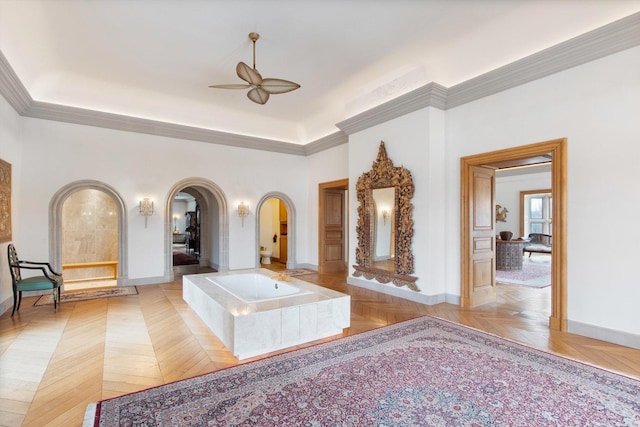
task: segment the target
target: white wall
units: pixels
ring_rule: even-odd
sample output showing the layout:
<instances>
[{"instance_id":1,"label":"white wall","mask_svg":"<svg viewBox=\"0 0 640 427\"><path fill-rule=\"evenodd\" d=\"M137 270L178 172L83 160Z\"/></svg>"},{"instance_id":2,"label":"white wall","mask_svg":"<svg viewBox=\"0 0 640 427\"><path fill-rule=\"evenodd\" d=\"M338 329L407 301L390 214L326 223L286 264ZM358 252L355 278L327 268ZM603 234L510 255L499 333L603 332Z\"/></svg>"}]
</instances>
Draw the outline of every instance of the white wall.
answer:
<instances>
[{"instance_id":1,"label":"white wall","mask_svg":"<svg viewBox=\"0 0 640 427\"><path fill-rule=\"evenodd\" d=\"M224 191L229 208L229 269L252 268L257 258L254 233L256 216L253 210L243 225L235 210L240 199L253 207L264 194L273 191L281 191L292 199L301 218L302 228L306 227L307 206L305 157L181 140L43 120L23 118L22 155L30 160L30 173L26 173L18 192L30 196L18 198L23 221L30 225L22 230L24 241L29 242L32 257L48 259L48 206L53 194L63 186L76 180L93 179L106 183L115 189L125 201L128 213L129 279L162 277L164 270L164 208L170 187L185 178L200 177L212 181ZM138 213L138 200L146 196L155 201L155 214L148 219L148 227L144 228L144 218Z\"/></svg>"},{"instance_id":2,"label":"white wall","mask_svg":"<svg viewBox=\"0 0 640 427\"><path fill-rule=\"evenodd\" d=\"M640 129L640 48L634 48L447 111L447 195L447 235L458 236L460 231L459 216L459 158L464 156L564 137L568 137L568 258L568 315L570 330L586 325L598 328L603 332L613 330L634 334L635 343L640 346L640 313L637 308L640 297L636 243L640 238L640 228L636 226L640 203L637 185L640 180L640 147L638 140ZM454 276L460 262L459 245L454 245L447 250L447 268ZM603 225L614 221L614 230L624 230L624 239L617 233L603 232ZM448 292L459 292L459 280L447 280Z\"/></svg>"},{"instance_id":3,"label":"white wall","mask_svg":"<svg viewBox=\"0 0 640 427\"><path fill-rule=\"evenodd\" d=\"M28 257L30 249L21 236L20 231L24 222L20 219L21 213L18 202L21 198L20 186L22 173L21 132L20 117L6 101L0 96L0 158L11 164L12 172L12 239L21 258L26 259L34 259ZM11 278L7 261L7 247L10 242L2 242L0 246L0 314L12 306L12 291Z\"/></svg>"},{"instance_id":4,"label":"white wall","mask_svg":"<svg viewBox=\"0 0 640 427\"><path fill-rule=\"evenodd\" d=\"M544 172L542 173L525 173L517 175L507 176L496 176L495 195L497 204L508 210L508 214L505 222L496 222L495 227L496 235L503 231L512 231L514 238L527 236L520 236L520 224L521 220L520 213L520 192L525 191L534 190L551 189L551 172Z\"/></svg>"},{"instance_id":5,"label":"white wall","mask_svg":"<svg viewBox=\"0 0 640 427\"><path fill-rule=\"evenodd\" d=\"M414 226L413 249L416 283L423 296L430 296L429 302L442 302L447 298L444 294L444 250L445 240L443 232L444 226L444 211L442 198L444 194L443 143L443 112L432 108L426 108L350 135L349 144L349 181L352 190L361 175L370 170L376 159L380 141L384 141L388 157L392 160L394 166L404 166L412 173L415 189L412 201ZM350 191L350 265L355 264L355 253L358 241L356 231L358 199L355 191ZM396 288L394 284L379 285L373 279L363 284L377 290L383 285L390 294L401 295L411 299L416 297L415 292L406 287ZM350 283L364 283L366 279L358 278L354 280L352 275Z\"/></svg>"}]
</instances>

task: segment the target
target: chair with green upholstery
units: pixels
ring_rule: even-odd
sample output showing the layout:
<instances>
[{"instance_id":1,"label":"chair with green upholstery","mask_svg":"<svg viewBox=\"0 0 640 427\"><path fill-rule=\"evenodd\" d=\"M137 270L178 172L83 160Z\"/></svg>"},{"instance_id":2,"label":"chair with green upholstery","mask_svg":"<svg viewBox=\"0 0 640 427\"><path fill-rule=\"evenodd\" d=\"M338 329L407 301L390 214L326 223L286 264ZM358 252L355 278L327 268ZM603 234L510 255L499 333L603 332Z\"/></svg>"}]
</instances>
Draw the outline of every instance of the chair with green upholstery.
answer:
<instances>
[{"instance_id":1,"label":"chair with green upholstery","mask_svg":"<svg viewBox=\"0 0 640 427\"><path fill-rule=\"evenodd\" d=\"M63 279L62 275L54 271L49 263L45 262L33 262L19 259L15 248L13 244L8 244L8 255L9 269L12 277L13 297L13 306L12 317L20 307L23 291L34 291L51 289L53 291L54 311L55 311L60 300L60 294L63 283ZM21 270L37 270L42 274L30 277L22 278Z\"/></svg>"}]
</instances>

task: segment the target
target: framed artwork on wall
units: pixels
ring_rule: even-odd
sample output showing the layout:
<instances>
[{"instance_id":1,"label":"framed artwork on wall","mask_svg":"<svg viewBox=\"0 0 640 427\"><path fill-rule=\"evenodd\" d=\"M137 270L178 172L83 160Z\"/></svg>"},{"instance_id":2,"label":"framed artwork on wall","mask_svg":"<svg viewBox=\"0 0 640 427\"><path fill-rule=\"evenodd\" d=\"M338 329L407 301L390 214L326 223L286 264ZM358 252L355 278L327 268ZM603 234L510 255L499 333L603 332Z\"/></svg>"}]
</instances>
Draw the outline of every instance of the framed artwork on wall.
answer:
<instances>
[{"instance_id":1,"label":"framed artwork on wall","mask_svg":"<svg viewBox=\"0 0 640 427\"><path fill-rule=\"evenodd\" d=\"M1 159L0 160L0 242L11 241L12 237L11 232L11 164Z\"/></svg>"}]
</instances>

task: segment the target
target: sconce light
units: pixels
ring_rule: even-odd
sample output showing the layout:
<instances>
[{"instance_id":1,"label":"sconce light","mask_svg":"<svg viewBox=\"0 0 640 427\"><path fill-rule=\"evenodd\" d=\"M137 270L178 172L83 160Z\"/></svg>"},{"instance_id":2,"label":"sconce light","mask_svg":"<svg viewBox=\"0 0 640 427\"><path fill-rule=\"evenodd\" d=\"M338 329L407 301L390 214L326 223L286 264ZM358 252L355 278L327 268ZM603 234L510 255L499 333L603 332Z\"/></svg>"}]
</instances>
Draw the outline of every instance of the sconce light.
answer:
<instances>
[{"instance_id":1,"label":"sconce light","mask_svg":"<svg viewBox=\"0 0 640 427\"><path fill-rule=\"evenodd\" d=\"M242 219L242 226L244 226L244 218L248 216L249 214L249 206L244 204L244 202L240 202L238 206L238 217L239 215Z\"/></svg>"},{"instance_id":2,"label":"sconce light","mask_svg":"<svg viewBox=\"0 0 640 427\"><path fill-rule=\"evenodd\" d=\"M387 209L383 209L381 213L383 218L383 222L386 226L387 219L391 218L390 217L390 211Z\"/></svg>"},{"instance_id":3,"label":"sconce light","mask_svg":"<svg viewBox=\"0 0 640 427\"><path fill-rule=\"evenodd\" d=\"M154 211L154 202L148 198L144 198L144 199L140 201L140 214L145 217L145 229L147 226L147 222L148 216L149 216L153 215Z\"/></svg>"}]
</instances>

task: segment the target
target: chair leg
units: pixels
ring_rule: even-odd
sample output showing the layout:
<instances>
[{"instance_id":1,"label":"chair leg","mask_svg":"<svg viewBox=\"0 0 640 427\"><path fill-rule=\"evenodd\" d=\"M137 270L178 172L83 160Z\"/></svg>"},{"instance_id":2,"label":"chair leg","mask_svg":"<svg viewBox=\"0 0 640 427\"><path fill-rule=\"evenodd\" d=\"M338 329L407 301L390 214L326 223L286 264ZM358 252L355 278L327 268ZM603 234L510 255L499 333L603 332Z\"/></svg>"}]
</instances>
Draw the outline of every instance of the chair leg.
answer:
<instances>
[{"instance_id":1,"label":"chair leg","mask_svg":"<svg viewBox=\"0 0 640 427\"><path fill-rule=\"evenodd\" d=\"M13 308L12 312L11 317L13 317L16 311L17 305L17 295L14 291L13 298Z\"/></svg>"},{"instance_id":2,"label":"chair leg","mask_svg":"<svg viewBox=\"0 0 640 427\"><path fill-rule=\"evenodd\" d=\"M57 295L56 288L53 288L52 293L53 291L53 298L54 312L57 311L57 305L58 299Z\"/></svg>"}]
</instances>

